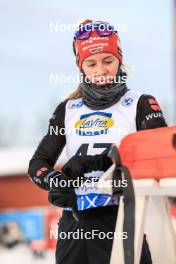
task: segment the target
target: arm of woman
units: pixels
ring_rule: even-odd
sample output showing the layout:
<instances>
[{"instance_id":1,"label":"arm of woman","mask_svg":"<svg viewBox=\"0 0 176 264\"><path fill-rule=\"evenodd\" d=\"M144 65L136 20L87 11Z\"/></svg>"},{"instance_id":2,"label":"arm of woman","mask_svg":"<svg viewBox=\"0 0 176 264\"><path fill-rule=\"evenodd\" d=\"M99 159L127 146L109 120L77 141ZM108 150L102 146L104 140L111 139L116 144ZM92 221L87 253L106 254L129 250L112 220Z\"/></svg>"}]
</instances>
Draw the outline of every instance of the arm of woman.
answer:
<instances>
[{"instance_id":1,"label":"arm of woman","mask_svg":"<svg viewBox=\"0 0 176 264\"><path fill-rule=\"evenodd\" d=\"M48 180L49 177L58 174L53 168L66 143L66 139L64 134L63 132L63 128L65 128L64 122L65 116L65 107L66 103L65 101L61 103L60 103L54 112L52 117L49 121L49 125L47 133L43 138L39 144L36 150L29 163L28 174L31 180L37 185L41 188L47 190L49 189ZM62 129L62 133L60 133L60 129Z\"/></svg>"},{"instance_id":2,"label":"arm of woman","mask_svg":"<svg viewBox=\"0 0 176 264\"><path fill-rule=\"evenodd\" d=\"M137 131L141 130L150 129L156 128L163 127L167 126L165 119L160 106L159 105L156 99L152 96L143 94L140 98L138 102L137 108L136 123Z\"/></svg>"}]
</instances>

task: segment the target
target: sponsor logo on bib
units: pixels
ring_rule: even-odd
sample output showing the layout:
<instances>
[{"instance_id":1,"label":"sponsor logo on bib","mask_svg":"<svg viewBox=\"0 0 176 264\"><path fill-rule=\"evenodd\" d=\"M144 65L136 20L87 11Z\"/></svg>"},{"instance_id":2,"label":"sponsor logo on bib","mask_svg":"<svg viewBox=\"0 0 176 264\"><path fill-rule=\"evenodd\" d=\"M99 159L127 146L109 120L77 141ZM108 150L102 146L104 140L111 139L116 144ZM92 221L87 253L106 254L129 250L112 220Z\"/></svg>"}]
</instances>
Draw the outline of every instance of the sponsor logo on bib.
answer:
<instances>
[{"instance_id":1,"label":"sponsor logo on bib","mask_svg":"<svg viewBox=\"0 0 176 264\"><path fill-rule=\"evenodd\" d=\"M70 109L79 108L83 106L83 101L79 101L78 103L74 103L69 107Z\"/></svg>"},{"instance_id":2,"label":"sponsor logo on bib","mask_svg":"<svg viewBox=\"0 0 176 264\"><path fill-rule=\"evenodd\" d=\"M133 102L134 100L133 99L129 97L130 98L126 98L120 103L124 106L130 106Z\"/></svg>"},{"instance_id":3,"label":"sponsor logo on bib","mask_svg":"<svg viewBox=\"0 0 176 264\"><path fill-rule=\"evenodd\" d=\"M80 135L81 136L94 136L107 134L109 130L109 128L113 126L114 124L114 122L112 118L112 113L100 112L95 112L89 114L81 115L79 120L75 123L76 134Z\"/></svg>"}]
</instances>

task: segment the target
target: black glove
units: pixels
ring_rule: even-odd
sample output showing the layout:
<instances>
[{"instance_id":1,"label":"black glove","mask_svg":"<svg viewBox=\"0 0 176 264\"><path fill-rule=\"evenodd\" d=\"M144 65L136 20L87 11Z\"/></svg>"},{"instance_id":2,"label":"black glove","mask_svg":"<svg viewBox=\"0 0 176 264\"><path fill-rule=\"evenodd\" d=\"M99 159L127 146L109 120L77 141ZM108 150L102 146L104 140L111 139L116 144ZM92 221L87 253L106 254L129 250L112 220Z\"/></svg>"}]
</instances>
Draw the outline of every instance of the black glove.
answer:
<instances>
[{"instance_id":1,"label":"black glove","mask_svg":"<svg viewBox=\"0 0 176 264\"><path fill-rule=\"evenodd\" d=\"M84 179L84 173L88 173L94 171L105 171L112 165L112 161L111 158L106 155L102 155L101 154L97 155L92 155L78 156L74 156L66 163L62 169L62 172L69 177L70 180L80 179Z\"/></svg>"},{"instance_id":2,"label":"black glove","mask_svg":"<svg viewBox=\"0 0 176 264\"><path fill-rule=\"evenodd\" d=\"M70 183L69 181L69 177L68 176L56 171L53 171L48 180L49 180L49 187L48 198L49 202L56 206L63 208L68 207L76 209L77 208L76 201L76 195L74 189Z\"/></svg>"},{"instance_id":3,"label":"black glove","mask_svg":"<svg viewBox=\"0 0 176 264\"><path fill-rule=\"evenodd\" d=\"M92 156L90 155L86 155L84 156L74 156L66 163L62 169L62 173L58 172L53 173L51 172L48 178L48 183L50 180L50 188L49 192L48 197L49 202L57 206L62 207L67 207L76 208L76 196L73 186L74 188L74 180L80 180L80 184L81 184L84 178L84 173L86 173L94 171L104 171L108 169L112 164L112 162L111 158L106 155L96 155ZM77 188L79 185L79 181L77 181ZM63 182L64 186L59 183Z\"/></svg>"}]
</instances>

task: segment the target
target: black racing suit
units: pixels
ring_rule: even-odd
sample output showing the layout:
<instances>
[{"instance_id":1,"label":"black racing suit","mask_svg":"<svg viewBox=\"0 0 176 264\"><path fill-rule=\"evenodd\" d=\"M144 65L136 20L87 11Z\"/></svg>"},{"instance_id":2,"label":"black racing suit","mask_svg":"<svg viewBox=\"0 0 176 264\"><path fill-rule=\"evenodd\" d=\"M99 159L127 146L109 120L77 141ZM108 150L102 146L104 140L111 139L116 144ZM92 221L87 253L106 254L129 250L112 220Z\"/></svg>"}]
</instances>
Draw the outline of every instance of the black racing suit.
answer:
<instances>
[{"instance_id":1,"label":"black racing suit","mask_svg":"<svg viewBox=\"0 0 176 264\"><path fill-rule=\"evenodd\" d=\"M59 230L58 234L59 238L57 243L56 254L56 260L57 264L99 264L97 263L105 264L109 263L112 246L112 239L111 239L96 237L89 239L74 239L74 237L70 237L70 239L64 239L60 236L64 232L68 234L70 232L89 232L93 230L98 230L107 234L109 232L114 232L115 228L118 207L114 205L115 206L109 206L94 208L80 212L80 221L78 222L73 218L72 213L68 211L64 211L59 223ZM40 177L36 176L38 170L43 167L50 169L52 169L54 166L66 143L65 135L57 134L49 135L50 127L64 128L65 110L66 101L59 104L50 120L48 132L43 138L30 161L28 174L31 180L43 189L47 189L46 184L44 184L43 179L45 177L45 173L41 174ZM150 129L167 126L161 110L155 98L149 95L142 95L138 101L136 119L136 127L137 131L141 130ZM152 263L148 245L144 235L144 239L140 264L148 264Z\"/></svg>"}]
</instances>

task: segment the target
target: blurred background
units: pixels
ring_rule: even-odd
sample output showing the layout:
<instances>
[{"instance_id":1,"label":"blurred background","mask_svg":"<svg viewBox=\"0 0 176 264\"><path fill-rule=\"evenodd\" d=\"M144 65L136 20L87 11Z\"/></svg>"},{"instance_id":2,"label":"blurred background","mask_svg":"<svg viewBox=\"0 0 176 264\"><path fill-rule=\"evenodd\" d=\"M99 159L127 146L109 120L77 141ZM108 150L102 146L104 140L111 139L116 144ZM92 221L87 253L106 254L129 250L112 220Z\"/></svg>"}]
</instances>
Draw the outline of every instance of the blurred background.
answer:
<instances>
[{"instance_id":1,"label":"blurred background","mask_svg":"<svg viewBox=\"0 0 176 264\"><path fill-rule=\"evenodd\" d=\"M175 39L176 29L176 5L174 0L156 0L140 1L136 0L96 1L91 0L86 2L78 0L61 2L54 0L49 1L33 0L0 0L0 78L1 100L0 123L0 236L0 262L17 264L24 263L54 263L54 255L55 239L50 239L49 232L51 227L57 229L57 224L61 211L50 206L47 201L47 194L30 182L27 176L28 163L41 138L45 135L49 119L60 101L76 88L78 81L78 74L72 49L72 42L74 30L81 20L88 18L96 20L108 21L116 26L120 36L124 62L130 66L131 72L128 87L155 96L160 103L169 126L176 122L176 106L175 102L176 90L175 72L176 68L176 43ZM61 166L65 159L64 152L57 165ZM174 222L176 214L172 208L172 217Z\"/></svg>"}]
</instances>

